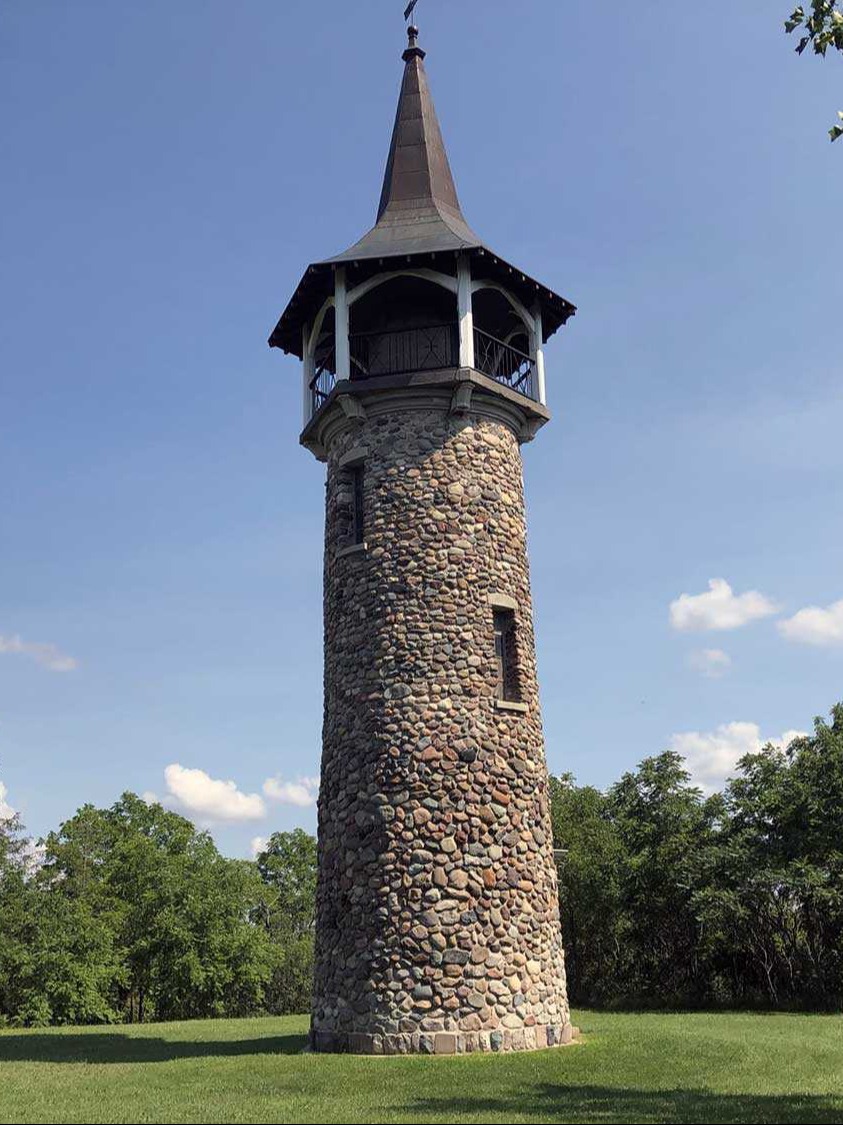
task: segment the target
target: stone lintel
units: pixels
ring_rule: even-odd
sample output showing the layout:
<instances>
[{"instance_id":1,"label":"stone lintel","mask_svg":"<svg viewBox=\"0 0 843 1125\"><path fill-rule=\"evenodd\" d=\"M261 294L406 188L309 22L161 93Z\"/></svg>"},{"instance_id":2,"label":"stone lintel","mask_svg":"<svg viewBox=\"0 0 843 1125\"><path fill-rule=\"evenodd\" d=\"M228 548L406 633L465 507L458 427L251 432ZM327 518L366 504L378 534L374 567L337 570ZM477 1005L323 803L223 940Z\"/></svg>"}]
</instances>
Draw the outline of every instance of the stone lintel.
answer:
<instances>
[{"instance_id":1,"label":"stone lintel","mask_svg":"<svg viewBox=\"0 0 843 1125\"><path fill-rule=\"evenodd\" d=\"M524 714L528 712L529 708L528 704L518 701L499 699L495 699L495 709L502 711L515 712Z\"/></svg>"},{"instance_id":2,"label":"stone lintel","mask_svg":"<svg viewBox=\"0 0 843 1125\"><path fill-rule=\"evenodd\" d=\"M369 452L367 448L362 446L358 446L353 448L341 456L338 463L340 468L348 468L358 466L364 462Z\"/></svg>"},{"instance_id":3,"label":"stone lintel","mask_svg":"<svg viewBox=\"0 0 843 1125\"><path fill-rule=\"evenodd\" d=\"M489 596L489 602L493 607L515 611L519 608L518 600L513 597L504 593L493 592Z\"/></svg>"},{"instance_id":4,"label":"stone lintel","mask_svg":"<svg viewBox=\"0 0 843 1125\"><path fill-rule=\"evenodd\" d=\"M364 541L363 543L354 543L338 549L335 553L335 558L339 559L347 557L360 556L367 554L367 545Z\"/></svg>"}]
</instances>

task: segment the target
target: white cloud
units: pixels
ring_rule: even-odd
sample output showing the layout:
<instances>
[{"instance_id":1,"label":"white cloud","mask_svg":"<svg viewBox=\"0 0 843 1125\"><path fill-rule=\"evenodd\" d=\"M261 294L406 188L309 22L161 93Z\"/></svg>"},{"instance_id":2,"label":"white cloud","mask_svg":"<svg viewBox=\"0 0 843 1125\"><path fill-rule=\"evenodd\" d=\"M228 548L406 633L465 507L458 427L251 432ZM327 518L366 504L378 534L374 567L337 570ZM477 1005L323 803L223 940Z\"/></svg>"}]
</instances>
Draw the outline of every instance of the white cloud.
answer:
<instances>
[{"instance_id":1,"label":"white cloud","mask_svg":"<svg viewBox=\"0 0 843 1125\"><path fill-rule=\"evenodd\" d=\"M746 754L757 753L769 742L784 748L795 738L803 736L804 732L792 730L786 731L778 738L762 738L759 725L751 722L731 722L717 727L715 731L706 733L693 731L674 734L671 739L669 748L683 756L693 781L708 793L720 789L727 778L734 775L738 761Z\"/></svg>"},{"instance_id":2,"label":"white cloud","mask_svg":"<svg viewBox=\"0 0 843 1125\"><path fill-rule=\"evenodd\" d=\"M74 670L78 665L77 659L61 652L54 644L47 642L26 642L18 635L6 637L0 635L0 654L18 654L28 656L47 669L57 672L65 672Z\"/></svg>"},{"instance_id":3,"label":"white cloud","mask_svg":"<svg viewBox=\"0 0 843 1125\"><path fill-rule=\"evenodd\" d=\"M285 782L279 777L267 779L263 784L263 791L266 796L275 801L301 808L312 806L316 801L318 795L319 783L318 778L311 778L301 777L294 782Z\"/></svg>"},{"instance_id":4,"label":"white cloud","mask_svg":"<svg viewBox=\"0 0 843 1125\"><path fill-rule=\"evenodd\" d=\"M160 800L158 796L154 791L146 790L141 795L141 799L148 805L160 804Z\"/></svg>"},{"instance_id":5,"label":"white cloud","mask_svg":"<svg viewBox=\"0 0 843 1125\"><path fill-rule=\"evenodd\" d=\"M20 859L26 878L33 878L45 863L47 853L46 844L30 839L24 842Z\"/></svg>"},{"instance_id":6,"label":"white cloud","mask_svg":"<svg viewBox=\"0 0 843 1125\"><path fill-rule=\"evenodd\" d=\"M808 732L792 729L784 732L779 739L772 739L773 744L782 749L787 749L794 740L808 737Z\"/></svg>"},{"instance_id":7,"label":"white cloud","mask_svg":"<svg viewBox=\"0 0 843 1125\"><path fill-rule=\"evenodd\" d=\"M167 766L164 772L167 789L172 797L182 809L210 822L227 821L245 821L261 819L266 816L266 805L259 794L245 794L238 789L234 781L214 779L202 770L185 768L179 764L172 764Z\"/></svg>"},{"instance_id":8,"label":"white cloud","mask_svg":"<svg viewBox=\"0 0 843 1125\"><path fill-rule=\"evenodd\" d=\"M15 810L6 800L8 793L6 785L0 781L0 821L9 820L15 815Z\"/></svg>"},{"instance_id":9,"label":"white cloud","mask_svg":"<svg viewBox=\"0 0 843 1125\"><path fill-rule=\"evenodd\" d=\"M804 607L792 617L778 623L778 627L783 636L790 641L818 646L843 646L843 599L824 608L816 606Z\"/></svg>"},{"instance_id":10,"label":"white cloud","mask_svg":"<svg viewBox=\"0 0 843 1125\"><path fill-rule=\"evenodd\" d=\"M755 620L774 615L780 608L760 592L752 590L736 596L727 580L716 578L709 581L709 591L696 595L683 594L670 604L670 622L672 627L679 631L729 630L738 628Z\"/></svg>"},{"instance_id":11,"label":"white cloud","mask_svg":"<svg viewBox=\"0 0 843 1125\"><path fill-rule=\"evenodd\" d=\"M687 662L690 667L705 677L715 679L723 677L731 667L732 662L727 653L719 649L703 649L692 651L687 658Z\"/></svg>"},{"instance_id":12,"label":"white cloud","mask_svg":"<svg viewBox=\"0 0 843 1125\"><path fill-rule=\"evenodd\" d=\"M268 841L267 837L256 836L251 839L250 848L252 857L255 858L264 850Z\"/></svg>"}]
</instances>

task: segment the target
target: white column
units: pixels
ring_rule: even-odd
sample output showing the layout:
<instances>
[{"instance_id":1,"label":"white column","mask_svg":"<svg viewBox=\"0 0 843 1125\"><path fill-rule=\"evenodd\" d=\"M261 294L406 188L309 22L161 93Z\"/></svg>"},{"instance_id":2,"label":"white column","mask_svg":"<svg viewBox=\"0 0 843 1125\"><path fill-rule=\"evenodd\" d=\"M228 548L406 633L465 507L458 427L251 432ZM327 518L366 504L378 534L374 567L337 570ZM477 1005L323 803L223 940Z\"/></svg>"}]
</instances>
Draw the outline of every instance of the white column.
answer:
<instances>
[{"instance_id":1,"label":"white column","mask_svg":"<svg viewBox=\"0 0 843 1125\"><path fill-rule=\"evenodd\" d=\"M536 302L533 311L535 325L534 334L534 346L536 365L537 389L538 401L545 407L547 403L543 341L543 327L541 306Z\"/></svg>"},{"instance_id":2,"label":"white column","mask_svg":"<svg viewBox=\"0 0 843 1125\"><path fill-rule=\"evenodd\" d=\"M315 372L314 358L310 345L310 325L305 321L302 325L302 392L303 428L307 425L312 415L313 409L313 400L310 384Z\"/></svg>"},{"instance_id":3,"label":"white column","mask_svg":"<svg viewBox=\"0 0 843 1125\"><path fill-rule=\"evenodd\" d=\"M337 381L350 379L349 311L347 295L345 266L337 266L335 272L335 360Z\"/></svg>"},{"instance_id":4,"label":"white column","mask_svg":"<svg viewBox=\"0 0 843 1125\"><path fill-rule=\"evenodd\" d=\"M474 333L472 303L470 262L466 254L459 254L457 266L459 338L459 366L472 368L475 366Z\"/></svg>"}]
</instances>

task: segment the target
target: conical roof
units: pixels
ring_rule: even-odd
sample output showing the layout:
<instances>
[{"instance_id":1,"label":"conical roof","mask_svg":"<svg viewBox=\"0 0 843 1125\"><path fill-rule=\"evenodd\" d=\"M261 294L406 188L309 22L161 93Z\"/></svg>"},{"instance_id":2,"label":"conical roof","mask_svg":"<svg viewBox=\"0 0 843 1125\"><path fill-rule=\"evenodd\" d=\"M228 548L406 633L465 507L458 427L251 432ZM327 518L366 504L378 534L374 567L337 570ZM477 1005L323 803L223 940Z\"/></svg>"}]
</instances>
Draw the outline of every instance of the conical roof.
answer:
<instances>
[{"instance_id":1,"label":"conical roof","mask_svg":"<svg viewBox=\"0 0 843 1125\"><path fill-rule=\"evenodd\" d=\"M425 52L418 45L418 29L409 27L409 45L402 55L405 67L375 226L345 252L309 266L269 339L270 345L302 357L301 328L308 323L333 293L333 271L338 265L348 266L350 284L357 284L380 270L442 261L442 257L464 251L478 261L473 267L474 277L481 275L509 288L528 306L538 301L543 313L544 338L551 336L575 311L574 305L493 253L470 228L462 212L424 66Z\"/></svg>"},{"instance_id":2,"label":"conical roof","mask_svg":"<svg viewBox=\"0 0 843 1125\"><path fill-rule=\"evenodd\" d=\"M482 242L468 225L462 212L424 66L425 52L417 44L418 30L412 26L409 30L409 45L403 56L405 68L384 178L376 224L364 237L343 253L329 260L335 263L374 257L442 252L483 246Z\"/></svg>"}]
</instances>

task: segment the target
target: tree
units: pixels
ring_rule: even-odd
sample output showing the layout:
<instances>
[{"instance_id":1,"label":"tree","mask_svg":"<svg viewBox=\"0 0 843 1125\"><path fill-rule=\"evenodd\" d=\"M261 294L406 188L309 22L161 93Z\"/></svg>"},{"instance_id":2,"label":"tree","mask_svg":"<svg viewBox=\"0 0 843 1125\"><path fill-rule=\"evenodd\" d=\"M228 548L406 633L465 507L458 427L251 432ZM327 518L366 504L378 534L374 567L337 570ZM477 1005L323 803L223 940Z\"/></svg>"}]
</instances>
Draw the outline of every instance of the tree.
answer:
<instances>
[{"instance_id":1,"label":"tree","mask_svg":"<svg viewBox=\"0 0 843 1125\"><path fill-rule=\"evenodd\" d=\"M261 883L255 864L221 857L210 836L177 814L127 793L107 811L85 806L47 839L45 864L38 879L56 901L63 899L82 904L92 921L104 925L112 935L121 968L111 976L116 1005L128 1020L187 1018L243 1014L260 1008L274 962L267 935L249 920L261 897Z\"/></svg>"},{"instance_id":2,"label":"tree","mask_svg":"<svg viewBox=\"0 0 843 1125\"><path fill-rule=\"evenodd\" d=\"M317 856L316 840L300 829L289 832L274 833L257 859L257 867L263 883L263 899L254 916L261 923L273 944L275 955L275 966L266 996L267 1007L272 1013L281 1014L305 1011L310 1005L313 966Z\"/></svg>"},{"instance_id":3,"label":"tree","mask_svg":"<svg viewBox=\"0 0 843 1125\"><path fill-rule=\"evenodd\" d=\"M22 857L23 850L22 827L19 816L9 809L2 799L5 793L4 787L0 786L0 1023L17 1007L17 996L20 978L28 956L26 941L27 898Z\"/></svg>"},{"instance_id":4,"label":"tree","mask_svg":"<svg viewBox=\"0 0 843 1125\"><path fill-rule=\"evenodd\" d=\"M577 787L572 774L550 779L551 809L554 843L561 852L559 864L560 903L566 950L566 969L570 999L577 1003L601 1003L611 1001L622 973L625 945L625 916L622 904L622 886L629 858L610 813L606 796L594 787Z\"/></svg>"},{"instance_id":5,"label":"tree","mask_svg":"<svg viewBox=\"0 0 843 1125\"><path fill-rule=\"evenodd\" d=\"M621 888L622 903L626 918L624 935L627 951L623 989L630 998L649 1003L697 1002L704 999L704 976L700 964L699 929L692 905L695 889L703 881L715 838L716 806L705 803L699 790L692 786L681 756L667 752L644 760L636 771L625 774L607 793L608 809L629 859Z\"/></svg>"},{"instance_id":6,"label":"tree","mask_svg":"<svg viewBox=\"0 0 843 1125\"><path fill-rule=\"evenodd\" d=\"M91 913L84 901L78 898L51 894L40 880L37 868L32 865L33 843L25 838L19 816L0 817L0 1016L21 1024L110 1022L119 1017L112 1004L114 975L119 971L110 929Z\"/></svg>"},{"instance_id":7,"label":"tree","mask_svg":"<svg viewBox=\"0 0 843 1125\"><path fill-rule=\"evenodd\" d=\"M796 50L800 56L810 44L815 54L826 57L829 47L843 52L843 13L835 5L835 0L812 0L808 14L802 6L797 7L785 23L785 28L788 34L798 30L802 32ZM832 142L843 136L843 111L837 111L841 123L833 126L828 132Z\"/></svg>"},{"instance_id":8,"label":"tree","mask_svg":"<svg viewBox=\"0 0 843 1125\"><path fill-rule=\"evenodd\" d=\"M756 979L773 1002L798 1003L826 1007L838 1004L843 996L843 705L832 709L831 724L817 718L813 736L796 739L784 752L769 746L740 762L740 775L725 793L731 816L725 857L712 891L725 890L739 906L731 915L732 927L742 927L744 949L752 955L743 976Z\"/></svg>"},{"instance_id":9,"label":"tree","mask_svg":"<svg viewBox=\"0 0 843 1125\"><path fill-rule=\"evenodd\" d=\"M705 974L701 971L699 926L693 908L694 893L705 879L717 838L719 805L716 800L705 801L693 786L679 756L670 752L645 760L604 793L589 787L577 789L571 777L551 781L554 840L565 851L560 867L560 896L567 956L571 967L571 995L580 1003L632 1003L661 1004L699 1002L706 996Z\"/></svg>"}]
</instances>

